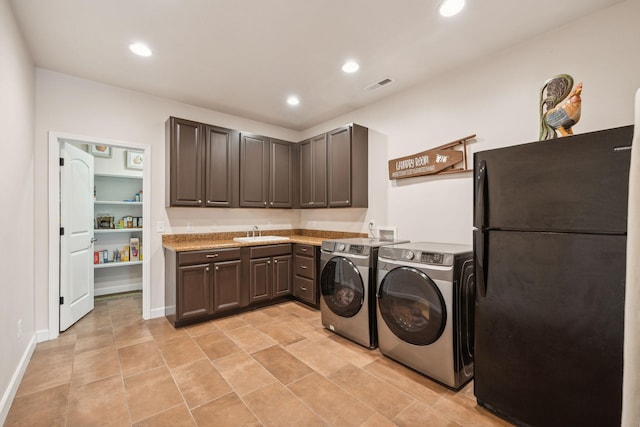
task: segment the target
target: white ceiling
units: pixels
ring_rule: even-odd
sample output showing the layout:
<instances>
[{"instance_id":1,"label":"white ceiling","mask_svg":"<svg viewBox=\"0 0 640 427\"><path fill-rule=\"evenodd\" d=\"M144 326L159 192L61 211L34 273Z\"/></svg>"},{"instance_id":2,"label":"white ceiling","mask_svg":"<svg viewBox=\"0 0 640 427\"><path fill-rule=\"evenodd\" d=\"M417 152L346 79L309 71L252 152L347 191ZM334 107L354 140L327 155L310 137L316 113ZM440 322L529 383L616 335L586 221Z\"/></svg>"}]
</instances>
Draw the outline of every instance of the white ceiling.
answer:
<instances>
[{"instance_id":1,"label":"white ceiling","mask_svg":"<svg viewBox=\"0 0 640 427\"><path fill-rule=\"evenodd\" d=\"M617 0L467 0L467 7L455 18L442 18L437 14L438 0L56 0L9 0L37 66L206 108L297 130L304 130L342 114L367 105L474 60L511 46L580 17L621 2ZM149 58L133 56L127 46L134 41L145 41L155 53ZM356 59L362 67L356 74L347 75L340 70L346 59ZM372 92L364 87L390 76L395 82ZM296 94L302 102L296 107L287 106L286 97Z\"/></svg>"}]
</instances>

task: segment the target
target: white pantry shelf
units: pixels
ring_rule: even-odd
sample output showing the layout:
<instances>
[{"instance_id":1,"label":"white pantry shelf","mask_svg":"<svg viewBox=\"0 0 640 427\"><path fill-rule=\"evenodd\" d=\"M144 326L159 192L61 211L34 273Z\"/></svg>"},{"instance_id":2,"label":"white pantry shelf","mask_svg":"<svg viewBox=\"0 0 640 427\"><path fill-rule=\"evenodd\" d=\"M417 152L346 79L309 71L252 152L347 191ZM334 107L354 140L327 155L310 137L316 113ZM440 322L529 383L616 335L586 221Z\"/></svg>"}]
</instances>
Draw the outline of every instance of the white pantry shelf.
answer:
<instances>
[{"instance_id":1,"label":"white pantry shelf","mask_svg":"<svg viewBox=\"0 0 640 427\"><path fill-rule=\"evenodd\" d=\"M138 202L132 201L134 202L124 201L94 201L94 205L121 205L138 206L142 206L142 202Z\"/></svg>"},{"instance_id":2,"label":"white pantry shelf","mask_svg":"<svg viewBox=\"0 0 640 427\"><path fill-rule=\"evenodd\" d=\"M138 228L132 228L110 229L94 229L94 234L102 234L121 233L142 232L143 229L140 227L136 227Z\"/></svg>"},{"instance_id":3,"label":"white pantry shelf","mask_svg":"<svg viewBox=\"0 0 640 427\"><path fill-rule=\"evenodd\" d=\"M125 261L123 262L113 262L98 264L94 264L94 269L111 268L116 267L120 267L138 265L142 264L142 261Z\"/></svg>"}]
</instances>

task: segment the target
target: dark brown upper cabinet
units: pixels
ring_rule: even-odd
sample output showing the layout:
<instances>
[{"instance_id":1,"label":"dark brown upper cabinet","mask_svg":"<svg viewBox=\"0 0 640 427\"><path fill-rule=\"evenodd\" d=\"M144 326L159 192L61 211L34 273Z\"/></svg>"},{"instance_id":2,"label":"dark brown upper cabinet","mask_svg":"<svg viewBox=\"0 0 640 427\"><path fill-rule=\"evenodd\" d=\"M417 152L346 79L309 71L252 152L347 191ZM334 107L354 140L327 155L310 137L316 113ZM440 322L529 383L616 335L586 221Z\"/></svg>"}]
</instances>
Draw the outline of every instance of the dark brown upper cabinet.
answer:
<instances>
[{"instance_id":1,"label":"dark brown upper cabinet","mask_svg":"<svg viewBox=\"0 0 640 427\"><path fill-rule=\"evenodd\" d=\"M166 123L165 127L166 135L166 154L169 158L166 162L166 206L202 206L203 168L202 153L204 145L203 124L187 120L171 117Z\"/></svg>"},{"instance_id":2,"label":"dark brown upper cabinet","mask_svg":"<svg viewBox=\"0 0 640 427\"><path fill-rule=\"evenodd\" d=\"M189 207L235 207L239 206L238 185L238 171L239 163L237 131L177 118L171 116L166 123L166 152L168 156L166 163L166 205L172 207L184 206Z\"/></svg>"},{"instance_id":3,"label":"dark brown upper cabinet","mask_svg":"<svg viewBox=\"0 0 640 427\"><path fill-rule=\"evenodd\" d=\"M289 142L281 141L258 135L241 133L240 138L240 207L254 207L293 208L295 203L293 195L294 184L293 179L295 147Z\"/></svg>"},{"instance_id":4,"label":"dark brown upper cabinet","mask_svg":"<svg viewBox=\"0 0 640 427\"><path fill-rule=\"evenodd\" d=\"M302 208L318 208L327 207L327 134L322 134L299 144L300 171L299 176L300 196L300 202L299 206Z\"/></svg>"},{"instance_id":5,"label":"dark brown upper cabinet","mask_svg":"<svg viewBox=\"0 0 640 427\"><path fill-rule=\"evenodd\" d=\"M239 201L239 132L228 129L207 125L205 128L206 132L205 155L205 207L239 207Z\"/></svg>"},{"instance_id":6,"label":"dark brown upper cabinet","mask_svg":"<svg viewBox=\"0 0 640 427\"><path fill-rule=\"evenodd\" d=\"M209 207L289 208L368 207L368 129L355 124L339 128L297 144L178 118L170 117L166 124L166 207Z\"/></svg>"},{"instance_id":7,"label":"dark brown upper cabinet","mask_svg":"<svg viewBox=\"0 0 640 427\"><path fill-rule=\"evenodd\" d=\"M346 127L339 128L327 133L328 192L328 207L368 207L368 128L354 124Z\"/></svg>"}]
</instances>

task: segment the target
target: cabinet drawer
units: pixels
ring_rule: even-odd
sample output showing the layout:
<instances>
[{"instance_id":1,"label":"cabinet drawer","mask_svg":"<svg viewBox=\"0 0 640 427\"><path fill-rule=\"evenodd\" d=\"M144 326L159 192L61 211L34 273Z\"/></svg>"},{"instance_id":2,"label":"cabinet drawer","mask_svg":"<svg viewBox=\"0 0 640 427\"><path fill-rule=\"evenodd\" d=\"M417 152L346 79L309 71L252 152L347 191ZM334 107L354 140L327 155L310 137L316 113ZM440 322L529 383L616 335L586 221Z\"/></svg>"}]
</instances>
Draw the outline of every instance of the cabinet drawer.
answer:
<instances>
[{"instance_id":1,"label":"cabinet drawer","mask_svg":"<svg viewBox=\"0 0 640 427\"><path fill-rule=\"evenodd\" d=\"M291 244L279 244L275 245L269 245L253 247L250 248L250 259L292 254L291 253Z\"/></svg>"},{"instance_id":2,"label":"cabinet drawer","mask_svg":"<svg viewBox=\"0 0 640 427\"><path fill-rule=\"evenodd\" d=\"M314 250L314 246L305 244L296 244L295 247L295 254L298 255L313 257L315 252Z\"/></svg>"},{"instance_id":3,"label":"cabinet drawer","mask_svg":"<svg viewBox=\"0 0 640 427\"><path fill-rule=\"evenodd\" d=\"M316 297L315 286L314 281L300 276L295 276L294 280L293 289L293 295L297 298L303 300L312 304L316 304Z\"/></svg>"},{"instance_id":4,"label":"cabinet drawer","mask_svg":"<svg viewBox=\"0 0 640 427\"><path fill-rule=\"evenodd\" d=\"M296 255L295 258L295 269L294 274L305 277L310 279L315 280L315 262L314 258L304 256Z\"/></svg>"},{"instance_id":5,"label":"cabinet drawer","mask_svg":"<svg viewBox=\"0 0 640 427\"><path fill-rule=\"evenodd\" d=\"M194 251L182 252L178 254L178 265L205 263L240 259L240 248L234 248L232 249L223 249L200 251Z\"/></svg>"}]
</instances>

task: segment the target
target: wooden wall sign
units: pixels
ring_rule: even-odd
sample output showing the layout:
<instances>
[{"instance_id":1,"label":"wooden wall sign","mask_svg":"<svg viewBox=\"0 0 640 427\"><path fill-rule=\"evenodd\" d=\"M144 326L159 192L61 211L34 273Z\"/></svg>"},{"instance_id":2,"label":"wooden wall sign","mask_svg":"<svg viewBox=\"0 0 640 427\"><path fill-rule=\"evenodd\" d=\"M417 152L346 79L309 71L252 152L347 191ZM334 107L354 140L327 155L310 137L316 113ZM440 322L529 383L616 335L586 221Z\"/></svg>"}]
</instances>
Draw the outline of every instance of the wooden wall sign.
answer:
<instances>
[{"instance_id":1,"label":"wooden wall sign","mask_svg":"<svg viewBox=\"0 0 640 427\"><path fill-rule=\"evenodd\" d=\"M435 174L446 174L472 171L467 166L467 160L466 145L468 140L475 138L475 134L466 137L438 147L409 156L390 160L388 164L390 180L414 177ZM455 149L455 147L462 145L462 150ZM456 167L461 161L464 165Z\"/></svg>"}]
</instances>

